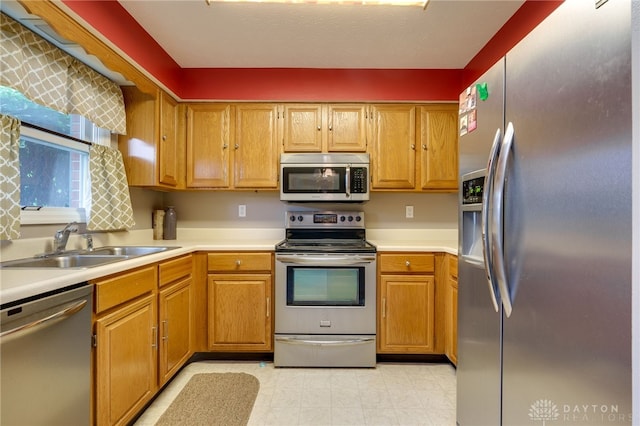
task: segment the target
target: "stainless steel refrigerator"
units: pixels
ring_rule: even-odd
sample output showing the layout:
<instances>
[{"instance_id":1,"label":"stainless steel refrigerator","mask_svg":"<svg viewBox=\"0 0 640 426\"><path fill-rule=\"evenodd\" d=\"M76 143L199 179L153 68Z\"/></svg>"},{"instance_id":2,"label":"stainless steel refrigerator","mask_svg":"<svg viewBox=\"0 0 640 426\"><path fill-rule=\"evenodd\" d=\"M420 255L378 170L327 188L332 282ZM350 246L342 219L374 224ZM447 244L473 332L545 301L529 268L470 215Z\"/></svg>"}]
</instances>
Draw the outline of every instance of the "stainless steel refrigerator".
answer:
<instances>
[{"instance_id":1,"label":"stainless steel refrigerator","mask_svg":"<svg viewBox=\"0 0 640 426\"><path fill-rule=\"evenodd\" d=\"M631 424L632 400L631 296L632 208L632 122L639 119L637 110L632 117L632 20L637 21L638 0L567 0L460 96L460 199L457 400L457 423L462 426L499 425L606 425Z\"/></svg>"}]
</instances>

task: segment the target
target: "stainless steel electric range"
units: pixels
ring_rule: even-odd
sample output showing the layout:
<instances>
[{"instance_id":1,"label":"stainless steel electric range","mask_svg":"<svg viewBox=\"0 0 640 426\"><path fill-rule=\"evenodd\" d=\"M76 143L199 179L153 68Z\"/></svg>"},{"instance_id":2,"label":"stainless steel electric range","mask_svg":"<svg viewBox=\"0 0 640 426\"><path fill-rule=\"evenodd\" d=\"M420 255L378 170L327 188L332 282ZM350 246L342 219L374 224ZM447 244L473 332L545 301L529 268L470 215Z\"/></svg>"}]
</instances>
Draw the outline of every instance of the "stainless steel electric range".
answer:
<instances>
[{"instance_id":1,"label":"stainless steel electric range","mask_svg":"<svg viewBox=\"0 0 640 426\"><path fill-rule=\"evenodd\" d=\"M367 242L363 211L292 211L286 213L286 239L276 245L275 294L275 332L274 365L278 367L374 367L376 360L376 247Z\"/></svg>"}]
</instances>

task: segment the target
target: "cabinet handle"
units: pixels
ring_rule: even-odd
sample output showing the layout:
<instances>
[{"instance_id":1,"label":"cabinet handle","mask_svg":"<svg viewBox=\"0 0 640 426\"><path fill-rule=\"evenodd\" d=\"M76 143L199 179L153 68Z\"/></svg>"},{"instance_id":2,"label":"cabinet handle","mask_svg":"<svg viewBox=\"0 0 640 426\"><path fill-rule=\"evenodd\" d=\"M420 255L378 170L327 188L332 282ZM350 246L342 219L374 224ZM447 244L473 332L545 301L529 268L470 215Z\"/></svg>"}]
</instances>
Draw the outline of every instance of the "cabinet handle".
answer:
<instances>
[{"instance_id":1,"label":"cabinet handle","mask_svg":"<svg viewBox=\"0 0 640 426\"><path fill-rule=\"evenodd\" d=\"M334 130L332 129L332 125L329 126L329 131L330 131Z\"/></svg>"},{"instance_id":2,"label":"cabinet handle","mask_svg":"<svg viewBox=\"0 0 640 426\"><path fill-rule=\"evenodd\" d=\"M411 264L409 260L406 260L405 263L406 267L410 267Z\"/></svg>"},{"instance_id":3,"label":"cabinet handle","mask_svg":"<svg viewBox=\"0 0 640 426\"><path fill-rule=\"evenodd\" d=\"M237 264L235 265L239 267L241 264L242 263L240 259L237 259L235 263Z\"/></svg>"},{"instance_id":4,"label":"cabinet handle","mask_svg":"<svg viewBox=\"0 0 640 426\"><path fill-rule=\"evenodd\" d=\"M164 341L168 340L168 324L167 320L163 320L162 322L163 328L163 335L162 340Z\"/></svg>"},{"instance_id":5,"label":"cabinet handle","mask_svg":"<svg viewBox=\"0 0 640 426\"><path fill-rule=\"evenodd\" d=\"M157 347L157 328L158 327L154 326L152 328L152 348L156 349Z\"/></svg>"},{"instance_id":6,"label":"cabinet handle","mask_svg":"<svg viewBox=\"0 0 640 426\"><path fill-rule=\"evenodd\" d=\"M163 141L166 141L167 137L166 135L163 135L162 138Z\"/></svg>"},{"instance_id":7,"label":"cabinet handle","mask_svg":"<svg viewBox=\"0 0 640 426\"><path fill-rule=\"evenodd\" d=\"M321 130L321 126L319 124L317 127L318 132L319 131Z\"/></svg>"},{"instance_id":8,"label":"cabinet handle","mask_svg":"<svg viewBox=\"0 0 640 426\"><path fill-rule=\"evenodd\" d=\"M427 149L427 148L426 144L423 144L422 147L422 149L426 151Z\"/></svg>"},{"instance_id":9,"label":"cabinet handle","mask_svg":"<svg viewBox=\"0 0 640 426\"><path fill-rule=\"evenodd\" d=\"M383 298L382 301L382 317L385 318L386 318L386 298Z\"/></svg>"},{"instance_id":10,"label":"cabinet handle","mask_svg":"<svg viewBox=\"0 0 640 426\"><path fill-rule=\"evenodd\" d=\"M239 144L236 143L234 146L234 147L236 150L239 149Z\"/></svg>"},{"instance_id":11,"label":"cabinet handle","mask_svg":"<svg viewBox=\"0 0 640 426\"><path fill-rule=\"evenodd\" d=\"M223 144L223 149L227 149L228 148L228 144Z\"/></svg>"},{"instance_id":12,"label":"cabinet handle","mask_svg":"<svg viewBox=\"0 0 640 426\"><path fill-rule=\"evenodd\" d=\"M414 150L415 150L415 144L411 144L411 149Z\"/></svg>"},{"instance_id":13,"label":"cabinet handle","mask_svg":"<svg viewBox=\"0 0 640 426\"><path fill-rule=\"evenodd\" d=\"M270 316L270 297L267 297L266 300L266 309L267 309L266 313L266 317L269 318Z\"/></svg>"}]
</instances>

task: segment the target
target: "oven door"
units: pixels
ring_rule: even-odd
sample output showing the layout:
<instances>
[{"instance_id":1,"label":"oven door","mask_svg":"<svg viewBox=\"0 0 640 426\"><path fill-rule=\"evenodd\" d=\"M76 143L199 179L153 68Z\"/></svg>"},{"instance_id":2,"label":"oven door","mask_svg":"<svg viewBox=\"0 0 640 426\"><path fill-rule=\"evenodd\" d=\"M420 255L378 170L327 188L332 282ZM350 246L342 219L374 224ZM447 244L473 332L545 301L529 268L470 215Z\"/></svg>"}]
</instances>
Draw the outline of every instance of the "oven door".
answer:
<instances>
[{"instance_id":1,"label":"oven door","mask_svg":"<svg viewBox=\"0 0 640 426\"><path fill-rule=\"evenodd\" d=\"M291 254L276 254L276 288L275 301L276 305L275 326L275 334L375 334L376 326L376 279L375 254Z\"/></svg>"}]
</instances>

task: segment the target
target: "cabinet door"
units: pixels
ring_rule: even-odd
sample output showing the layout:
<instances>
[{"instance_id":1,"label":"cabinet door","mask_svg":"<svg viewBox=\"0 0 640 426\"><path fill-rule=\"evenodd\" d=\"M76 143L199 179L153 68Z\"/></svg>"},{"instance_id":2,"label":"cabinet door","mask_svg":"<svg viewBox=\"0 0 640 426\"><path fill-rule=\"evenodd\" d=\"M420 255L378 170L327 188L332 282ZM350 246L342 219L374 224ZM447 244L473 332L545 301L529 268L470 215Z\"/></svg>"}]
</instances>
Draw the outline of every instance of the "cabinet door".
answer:
<instances>
[{"instance_id":1,"label":"cabinet door","mask_svg":"<svg viewBox=\"0 0 640 426\"><path fill-rule=\"evenodd\" d=\"M285 104L283 108L284 113L283 140L283 148L285 152L322 152L322 147L323 124L322 115L322 105L316 104Z\"/></svg>"},{"instance_id":2,"label":"cabinet door","mask_svg":"<svg viewBox=\"0 0 640 426\"><path fill-rule=\"evenodd\" d=\"M272 278L270 274L210 274L208 280L208 302L209 350L248 351L266 351L272 349L271 304Z\"/></svg>"},{"instance_id":3,"label":"cabinet door","mask_svg":"<svg viewBox=\"0 0 640 426\"><path fill-rule=\"evenodd\" d=\"M191 305L191 278L187 278L159 292L159 324L160 340L159 385L161 386L177 372L190 356L190 341L191 329L190 325Z\"/></svg>"},{"instance_id":4,"label":"cabinet door","mask_svg":"<svg viewBox=\"0 0 640 426\"><path fill-rule=\"evenodd\" d=\"M372 109L372 185L372 189L414 189L416 185L415 116L416 107L412 105L374 105Z\"/></svg>"},{"instance_id":5,"label":"cabinet door","mask_svg":"<svg viewBox=\"0 0 640 426\"><path fill-rule=\"evenodd\" d=\"M177 186L179 178L179 159L181 154L179 151L180 143L178 133L178 103L165 93L160 91L159 100L159 111L160 120L158 160L159 164L159 183L170 186Z\"/></svg>"},{"instance_id":6,"label":"cabinet door","mask_svg":"<svg viewBox=\"0 0 640 426\"><path fill-rule=\"evenodd\" d=\"M230 183L229 175L230 161L230 129L231 105L205 104L192 104L187 107L187 187L194 188L228 188Z\"/></svg>"},{"instance_id":7,"label":"cabinet door","mask_svg":"<svg viewBox=\"0 0 640 426\"><path fill-rule=\"evenodd\" d=\"M277 106L272 104L245 104L236 106L236 120L234 154L234 188L271 188L276 189L278 185L278 163L280 150L277 135Z\"/></svg>"},{"instance_id":8,"label":"cabinet door","mask_svg":"<svg viewBox=\"0 0 640 426\"><path fill-rule=\"evenodd\" d=\"M434 275L381 275L379 305L379 328L378 332L380 345L379 352L384 353L431 353L434 349L434 296L435 286Z\"/></svg>"},{"instance_id":9,"label":"cabinet door","mask_svg":"<svg viewBox=\"0 0 640 426\"><path fill-rule=\"evenodd\" d=\"M327 106L327 119L328 123L327 142L327 151L356 152L365 152L367 148L366 126L367 110L367 106L355 104L338 104Z\"/></svg>"},{"instance_id":10,"label":"cabinet door","mask_svg":"<svg viewBox=\"0 0 640 426\"><path fill-rule=\"evenodd\" d=\"M447 302L447 312L448 324L446 336L446 354L453 363L457 365L457 328L458 286L457 279L450 277L448 285L449 288Z\"/></svg>"},{"instance_id":11,"label":"cabinet door","mask_svg":"<svg viewBox=\"0 0 640 426\"><path fill-rule=\"evenodd\" d=\"M420 108L421 112L420 124L421 172L421 189L447 190L457 190L458 182L458 154L457 105L441 105L439 106L424 106Z\"/></svg>"},{"instance_id":12,"label":"cabinet door","mask_svg":"<svg viewBox=\"0 0 640 426\"><path fill-rule=\"evenodd\" d=\"M97 342L96 355L96 424L101 425L125 425L151 399L156 389L157 341L155 296L151 295L136 302L131 303L116 311L97 320L95 333Z\"/></svg>"}]
</instances>

